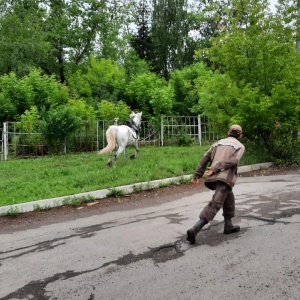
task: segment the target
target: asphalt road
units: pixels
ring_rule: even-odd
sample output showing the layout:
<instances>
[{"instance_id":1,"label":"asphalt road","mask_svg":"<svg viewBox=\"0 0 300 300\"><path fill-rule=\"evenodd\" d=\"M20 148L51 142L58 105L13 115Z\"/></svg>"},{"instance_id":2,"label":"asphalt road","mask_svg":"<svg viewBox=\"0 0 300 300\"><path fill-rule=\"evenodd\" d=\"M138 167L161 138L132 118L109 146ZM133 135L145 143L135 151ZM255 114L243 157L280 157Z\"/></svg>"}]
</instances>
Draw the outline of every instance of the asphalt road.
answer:
<instances>
[{"instance_id":1,"label":"asphalt road","mask_svg":"<svg viewBox=\"0 0 300 300\"><path fill-rule=\"evenodd\" d=\"M186 240L186 230L196 222L200 211L211 198L213 192L206 190L187 196L176 194L173 201L158 205L123 211L115 211L60 223L0 235L0 299L78 300L107 299L125 300L144 299L193 299L197 300L226 299L234 300L257 299L278 299L283 300L300 299L300 263L299 259L300 247L300 172L293 174L250 177L240 177L235 188L237 216L233 222L241 226L241 232L230 235L223 235L223 219L220 211L215 220L199 234L195 245L190 245Z\"/></svg>"}]
</instances>

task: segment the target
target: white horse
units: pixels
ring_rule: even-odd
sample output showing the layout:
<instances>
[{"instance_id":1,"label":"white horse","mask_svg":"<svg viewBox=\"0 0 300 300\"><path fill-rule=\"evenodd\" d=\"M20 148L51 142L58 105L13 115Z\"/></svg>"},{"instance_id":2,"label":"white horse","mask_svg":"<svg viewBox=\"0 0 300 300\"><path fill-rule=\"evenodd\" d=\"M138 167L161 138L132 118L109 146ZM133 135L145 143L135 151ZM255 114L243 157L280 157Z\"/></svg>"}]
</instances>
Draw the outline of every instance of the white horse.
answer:
<instances>
[{"instance_id":1,"label":"white horse","mask_svg":"<svg viewBox=\"0 0 300 300\"><path fill-rule=\"evenodd\" d=\"M135 149L135 154L129 157L132 159L136 158L138 151L139 153L138 144L138 137L139 139L138 131L141 123L142 113L143 112L137 113L132 112L130 115L130 120L127 125L119 125L121 126L114 125L110 126L106 132L107 146L98 152L100 154L107 154L107 153L111 155L112 151L118 146L117 153L116 151L114 162L124 150L124 158L125 156L125 150L127 146L133 146ZM110 156L107 164L112 167L112 160Z\"/></svg>"}]
</instances>

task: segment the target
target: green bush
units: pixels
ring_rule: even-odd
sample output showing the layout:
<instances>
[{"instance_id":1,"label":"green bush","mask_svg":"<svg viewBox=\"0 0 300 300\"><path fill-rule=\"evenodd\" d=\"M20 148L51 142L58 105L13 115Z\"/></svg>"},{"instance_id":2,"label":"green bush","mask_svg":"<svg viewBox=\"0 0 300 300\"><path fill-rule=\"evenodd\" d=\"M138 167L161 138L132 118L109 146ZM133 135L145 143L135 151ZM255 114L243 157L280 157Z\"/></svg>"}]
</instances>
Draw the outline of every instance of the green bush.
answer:
<instances>
[{"instance_id":1,"label":"green bush","mask_svg":"<svg viewBox=\"0 0 300 300\"><path fill-rule=\"evenodd\" d=\"M45 118L43 123L42 130L43 135L49 145L49 149L51 153L60 153L67 137L78 127L80 122L80 118L74 112L73 107L65 105L52 110L48 112L48 114Z\"/></svg>"}]
</instances>

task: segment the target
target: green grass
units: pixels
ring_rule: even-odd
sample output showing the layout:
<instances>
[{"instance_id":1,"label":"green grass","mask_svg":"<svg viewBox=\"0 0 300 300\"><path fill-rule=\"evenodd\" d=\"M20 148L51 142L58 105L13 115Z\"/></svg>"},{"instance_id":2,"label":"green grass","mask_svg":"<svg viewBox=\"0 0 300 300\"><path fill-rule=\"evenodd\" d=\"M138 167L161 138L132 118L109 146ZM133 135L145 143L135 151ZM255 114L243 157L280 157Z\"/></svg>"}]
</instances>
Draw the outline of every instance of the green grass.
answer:
<instances>
[{"instance_id":1,"label":"green grass","mask_svg":"<svg viewBox=\"0 0 300 300\"><path fill-rule=\"evenodd\" d=\"M1 179L0 182L0 206L10 205L32 201L62 196L65 196L107 188L112 189L119 186L184 175L192 174L201 157L209 147L209 145L204 146L178 147L155 147L149 146L141 148L138 157L134 160L130 160L129 156L133 153L133 149L127 149L127 158L125 163L123 152L116 162L118 163L111 168L106 165L108 155L99 155L95 153L87 153L46 157L34 159L16 159L0 162ZM261 162L270 161L265 154L259 153L247 150L241 162L241 165L253 164Z\"/></svg>"}]
</instances>

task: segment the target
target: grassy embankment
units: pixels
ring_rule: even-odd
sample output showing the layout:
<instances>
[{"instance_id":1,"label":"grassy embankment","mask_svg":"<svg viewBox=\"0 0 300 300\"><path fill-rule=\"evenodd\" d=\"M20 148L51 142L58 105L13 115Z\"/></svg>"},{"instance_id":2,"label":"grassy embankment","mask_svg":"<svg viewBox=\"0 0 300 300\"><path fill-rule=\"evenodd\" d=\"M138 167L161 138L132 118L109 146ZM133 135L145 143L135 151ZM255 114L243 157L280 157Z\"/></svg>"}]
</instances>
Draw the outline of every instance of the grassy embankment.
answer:
<instances>
[{"instance_id":1,"label":"grassy embankment","mask_svg":"<svg viewBox=\"0 0 300 300\"><path fill-rule=\"evenodd\" d=\"M202 146L180 147L141 147L137 160L130 160L129 157L133 150L129 148L126 163L124 163L124 157L122 153L119 158L115 167L110 168L106 165L107 155L97 155L96 153L53 156L33 159L16 159L0 162L1 179L0 182L0 206L10 205L32 201L80 193L107 188L112 189L119 186L141 182L146 182L154 180L192 174L200 158L210 146L204 145ZM248 148L241 162L241 165L253 164L271 160L264 154L255 152Z\"/></svg>"}]
</instances>

